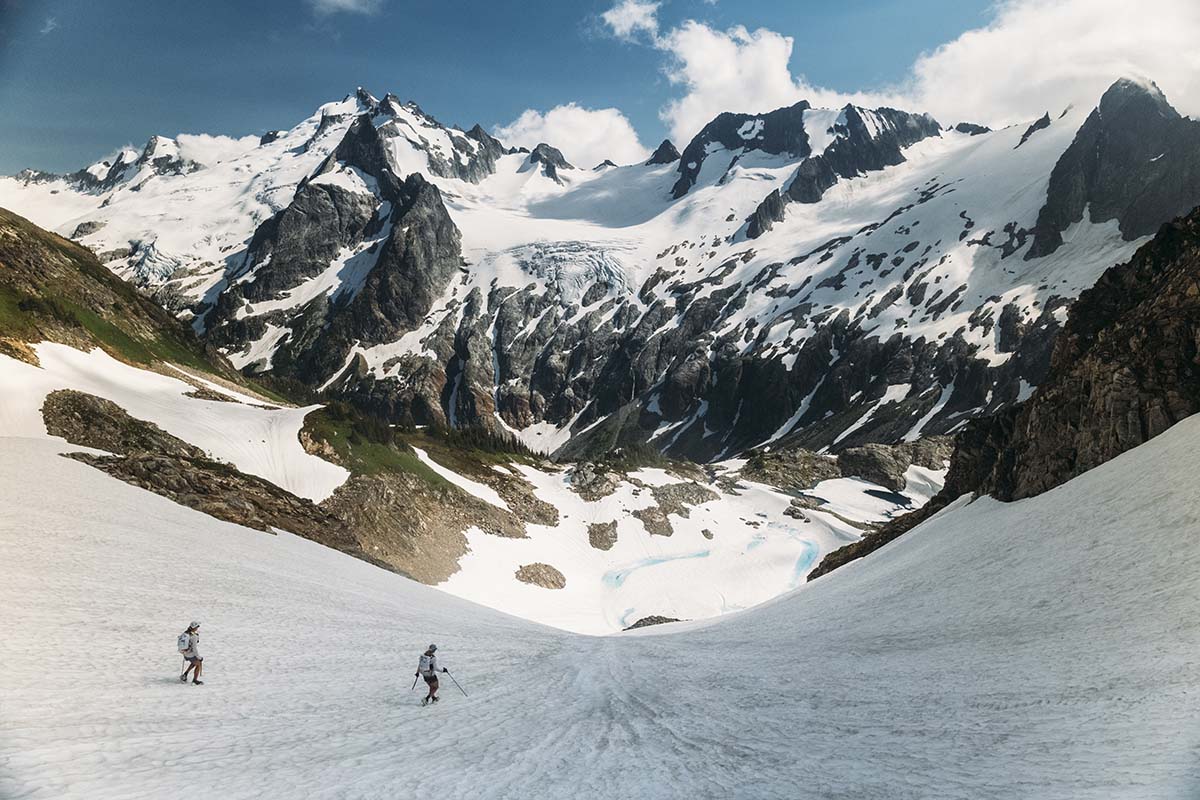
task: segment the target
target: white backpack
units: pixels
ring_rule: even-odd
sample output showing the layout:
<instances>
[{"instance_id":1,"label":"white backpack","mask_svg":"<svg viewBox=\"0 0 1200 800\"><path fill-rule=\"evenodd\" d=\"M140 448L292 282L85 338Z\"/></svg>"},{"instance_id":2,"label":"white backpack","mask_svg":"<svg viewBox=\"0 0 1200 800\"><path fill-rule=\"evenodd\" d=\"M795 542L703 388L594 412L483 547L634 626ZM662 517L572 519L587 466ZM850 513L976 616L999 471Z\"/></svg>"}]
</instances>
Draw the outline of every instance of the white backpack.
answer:
<instances>
[{"instance_id":1,"label":"white backpack","mask_svg":"<svg viewBox=\"0 0 1200 800\"><path fill-rule=\"evenodd\" d=\"M190 649L190 637L188 632L185 631L179 635L177 641L177 649L182 654Z\"/></svg>"},{"instance_id":2,"label":"white backpack","mask_svg":"<svg viewBox=\"0 0 1200 800\"><path fill-rule=\"evenodd\" d=\"M423 675L428 675L431 671L431 665L432 657L426 654L421 654L419 662L419 672Z\"/></svg>"}]
</instances>

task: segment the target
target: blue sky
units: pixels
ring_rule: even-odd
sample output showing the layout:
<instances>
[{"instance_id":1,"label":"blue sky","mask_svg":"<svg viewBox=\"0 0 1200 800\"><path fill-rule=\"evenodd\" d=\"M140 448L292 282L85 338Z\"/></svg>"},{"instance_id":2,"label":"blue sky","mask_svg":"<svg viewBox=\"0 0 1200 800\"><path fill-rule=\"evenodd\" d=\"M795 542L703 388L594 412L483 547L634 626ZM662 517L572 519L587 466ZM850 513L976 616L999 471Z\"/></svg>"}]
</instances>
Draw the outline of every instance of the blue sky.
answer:
<instances>
[{"instance_id":1,"label":"blue sky","mask_svg":"<svg viewBox=\"0 0 1200 800\"><path fill-rule=\"evenodd\" d=\"M994 125L1023 123L1072 103L1093 103L1117 76L1153 77L1184 113L1200 113L1200 4L1193 0L744 0L527 0L522 2L391 0L0 0L0 175L28 166L57 171L79 168L127 144L141 145L151 134L203 133L244 135L291 126L328 100L339 99L358 85L414 100L444 122L502 131L510 145L550 141L584 167L606 157L633 162L669 133L681 149L703 123L723 110L757 112L808 99L825 107L849 101L932 112L945 125L964 119Z\"/></svg>"},{"instance_id":2,"label":"blue sky","mask_svg":"<svg viewBox=\"0 0 1200 800\"><path fill-rule=\"evenodd\" d=\"M618 40L599 16L613 3L546 0L516 4L477 0L453 3L378 0L373 9L322 13L311 0L278 0L145 3L128 0L0 0L0 174L29 166L59 171L79 167L126 143L141 143L152 133L202 132L241 135L290 125L360 84L379 94L389 90L416 102L440 119L466 126L478 121L490 128L509 123L527 109L546 110L572 101L586 108L618 108L627 116L642 141L652 147L668 132L659 109L680 91L662 72L670 55L644 43ZM900 80L917 55L983 22L990 0L846 0L837 3L796 0L669 0L657 12L664 30L686 19L700 20L718 31L740 24L751 30L764 27L794 38L791 71L820 86L849 90L881 86ZM364 0L323 0L354 5Z\"/></svg>"}]
</instances>

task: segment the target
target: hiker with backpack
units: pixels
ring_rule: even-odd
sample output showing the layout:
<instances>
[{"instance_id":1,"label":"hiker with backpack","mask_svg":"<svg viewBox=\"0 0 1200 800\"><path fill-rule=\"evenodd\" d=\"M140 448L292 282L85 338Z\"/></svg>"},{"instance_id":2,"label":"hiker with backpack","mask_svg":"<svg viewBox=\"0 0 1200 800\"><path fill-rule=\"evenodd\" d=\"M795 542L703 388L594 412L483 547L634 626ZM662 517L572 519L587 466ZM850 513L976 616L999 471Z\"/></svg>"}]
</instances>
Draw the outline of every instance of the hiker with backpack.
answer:
<instances>
[{"instance_id":1,"label":"hiker with backpack","mask_svg":"<svg viewBox=\"0 0 1200 800\"><path fill-rule=\"evenodd\" d=\"M204 685L200 678L203 667L203 659L199 651L199 622L193 621L184 632L180 634L177 640L177 648L187 663L187 665L179 679L181 683L186 683L188 679L188 673L195 669L192 681L193 685Z\"/></svg>"},{"instance_id":2,"label":"hiker with backpack","mask_svg":"<svg viewBox=\"0 0 1200 800\"><path fill-rule=\"evenodd\" d=\"M423 677L429 688L427 696L422 701L422 706L438 702L437 692L439 687L437 672L449 672L444 668L439 668L436 652L437 644L430 644L426 651L420 656L417 675Z\"/></svg>"}]
</instances>

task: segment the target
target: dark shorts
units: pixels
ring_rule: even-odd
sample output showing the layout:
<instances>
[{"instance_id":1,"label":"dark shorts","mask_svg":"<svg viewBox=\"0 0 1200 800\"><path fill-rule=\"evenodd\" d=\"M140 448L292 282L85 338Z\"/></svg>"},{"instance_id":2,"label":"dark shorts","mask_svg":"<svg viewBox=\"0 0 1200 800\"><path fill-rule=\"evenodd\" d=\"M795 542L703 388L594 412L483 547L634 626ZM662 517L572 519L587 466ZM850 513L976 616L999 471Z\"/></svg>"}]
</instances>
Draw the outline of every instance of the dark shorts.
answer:
<instances>
[{"instance_id":1,"label":"dark shorts","mask_svg":"<svg viewBox=\"0 0 1200 800\"><path fill-rule=\"evenodd\" d=\"M432 686L438 684L438 679L436 675L431 675L429 676L423 676L426 683Z\"/></svg>"},{"instance_id":2,"label":"dark shorts","mask_svg":"<svg viewBox=\"0 0 1200 800\"><path fill-rule=\"evenodd\" d=\"M184 656L185 660L191 663L203 662L203 657L193 656Z\"/></svg>"}]
</instances>

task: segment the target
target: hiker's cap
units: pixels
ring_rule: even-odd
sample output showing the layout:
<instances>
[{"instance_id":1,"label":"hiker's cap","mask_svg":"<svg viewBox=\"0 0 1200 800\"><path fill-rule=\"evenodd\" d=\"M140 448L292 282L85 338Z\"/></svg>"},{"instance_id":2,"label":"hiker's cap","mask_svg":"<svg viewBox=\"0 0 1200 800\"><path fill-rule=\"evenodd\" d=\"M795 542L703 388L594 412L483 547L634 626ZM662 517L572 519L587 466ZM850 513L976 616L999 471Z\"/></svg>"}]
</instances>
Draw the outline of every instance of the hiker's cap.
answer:
<instances>
[{"instance_id":1,"label":"hiker's cap","mask_svg":"<svg viewBox=\"0 0 1200 800\"><path fill-rule=\"evenodd\" d=\"M200 626L200 622L196 621L194 621L190 623L189 628L190 629L198 628Z\"/></svg>"},{"instance_id":2,"label":"hiker's cap","mask_svg":"<svg viewBox=\"0 0 1200 800\"><path fill-rule=\"evenodd\" d=\"M437 645L435 644L430 644L428 648L429 651L432 652L437 650Z\"/></svg>"}]
</instances>

